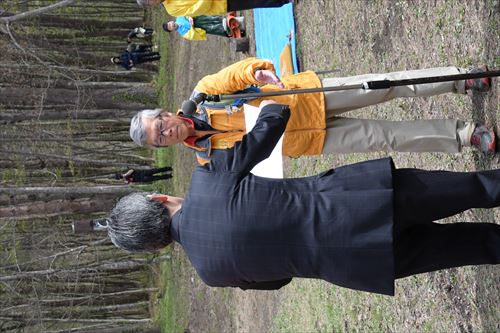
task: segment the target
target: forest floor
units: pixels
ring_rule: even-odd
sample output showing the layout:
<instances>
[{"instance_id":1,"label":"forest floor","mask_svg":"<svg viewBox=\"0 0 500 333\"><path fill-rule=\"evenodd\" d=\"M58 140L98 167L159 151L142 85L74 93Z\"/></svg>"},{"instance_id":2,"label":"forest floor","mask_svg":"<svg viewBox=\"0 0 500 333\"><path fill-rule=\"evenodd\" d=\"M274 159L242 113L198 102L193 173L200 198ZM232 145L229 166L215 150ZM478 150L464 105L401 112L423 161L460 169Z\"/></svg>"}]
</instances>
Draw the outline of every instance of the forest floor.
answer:
<instances>
[{"instance_id":1,"label":"forest floor","mask_svg":"<svg viewBox=\"0 0 500 333\"><path fill-rule=\"evenodd\" d=\"M483 266L454 269L407 278L396 282L396 297L387 297L343 289L322 281L297 279L277 292L246 292L230 289L208 288L201 282L178 246L174 246L171 252L171 261L162 265L161 278L165 292L159 302L158 317L166 332L305 332L362 331L409 332L416 331L447 332L500 331L500 268ZM454 65L464 67L485 63L492 67L500 66L499 0L368 1L354 0L299 1L295 9L297 32L297 46L301 70L340 69L340 76ZM212 37L206 42L191 42L160 32L156 37L162 54L169 54L162 60L157 84L161 96L160 105L173 110L188 96L198 80L205 75L211 74L246 55L230 53L227 39ZM486 94L462 95L449 94L427 98L398 100L353 112L350 116L395 120L446 118L481 121L493 126L498 126L498 85L494 84L492 91ZM498 157L486 158L468 148L459 154L424 153L392 153L396 166L461 171L500 168ZM388 155L384 153L285 158L285 172L287 177L312 175L332 167ZM185 194L194 162L193 154L181 147L173 149L175 180L165 189L180 195ZM499 209L489 210L474 209L446 221L500 221ZM153 18L157 28L168 17L162 13L155 13Z\"/></svg>"}]
</instances>

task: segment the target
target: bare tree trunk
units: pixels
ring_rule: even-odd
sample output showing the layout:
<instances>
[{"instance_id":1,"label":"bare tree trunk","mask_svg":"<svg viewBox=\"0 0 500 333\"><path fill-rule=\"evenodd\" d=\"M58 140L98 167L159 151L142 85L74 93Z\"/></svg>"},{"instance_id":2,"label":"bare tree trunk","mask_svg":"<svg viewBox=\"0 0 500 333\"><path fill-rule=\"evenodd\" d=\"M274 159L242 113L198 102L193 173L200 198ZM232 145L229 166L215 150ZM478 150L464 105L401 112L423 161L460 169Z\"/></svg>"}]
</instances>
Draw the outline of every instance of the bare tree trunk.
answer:
<instances>
[{"instance_id":1,"label":"bare tree trunk","mask_svg":"<svg viewBox=\"0 0 500 333\"><path fill-rule=\"evenodd\" d=\"M123 119L130 118L136 111L116 109L100 109L102 110L95 109L65 110L62 111L58 110L51 110L47 106L42 113L37 114L37 110L27 110L24 112L14 112L7 110L0 112L0 123L9 124L26 121L31 121L35 120L39 121L60 120L66 120L67 122L68 117L79 119L91 119L95 120L104 119ZM128 123L129 119L127 119Z\"/></svg>"},{"instance_id":2,"label":"bare tree trunk","mask_svg":"<svg viewBox=\"0 0 500 333\"><path fill-rule=\"evenodd\" d=\"M118 82L120 81L112 82L98 82L76 81L62 81L58 87L61 88L69 88L82 87L86 87L94 89L110 89L133 88L148 88L152 90L150 83L140 82Z\"/></svg>"},{"instance_id":3,"label":"bare tree trunk","mask_svg":"<svg viewBox=\"0 0 500 333\"><path fill-rule=\"evenodd\" d=\"M62 156L53 154L33 153L17 151L8 151L4 150L0 152L0 153L17 155L24 156L34 156L46 158L59 160L70 161L76 165L107 166L112 166L122 168L136 167L141 166L137 164L119 162L106 160L97 160L87 159L72 157Z\"/></svg>"},{"instance_id":4,"label":"bare tree trunk","mask_svg":"<svg viewBox=\"0 0 500 333\"><path fill-rule=\"evenodd\" d=\"M86 267L80 267L69 269L50 269L35 271L19 272L15 274L11 275L0 276L0 282L8 281L45 276L56 276L71 275L79 273L103 271L112 272L128 272L138 270L149 263L144 259L134 259L136 260L131 260L119 262L109 262L91 265Z\"/></svg>"},{"instance_id":5,"label":"bare tree trunk","mask_svg":"<svg viewBox=\"0 0 500 333\"><path fill-rule=\"evenodd\" d=\"M45 7L44 7L33 10L19 14L5 17L0 17L0 23L1 25L7 25L12 22L34 17L58 8L60 8L72 4L76 0L63 0L59 2ZM0 31L7 34L5 26L3 27L0 25Z\"/></svg>"},{"instance_id":6,"label":"bare tree trunk","mask_svg":"<svg viewBox=\"0 0 500 333\"><path fill-rule=\"evenodd\" d=\"M34 300L42 303L48 306L71 306L75 304L83 303L90 300L94 303L99 299L105 300L109 300L109 302L116 302L120 298L124 296L146 295L153 292L157 292L160 290L157 288L144 288L140 289L128 290L110 293L105 293L95 294L79 297L66 297L51 299L48 298L39 300Z\"/></svg>"},{"instance_id":7,"label":"bare tree trunk","mask_svg":"<svg viewBox=\"0 0 500 333\"><path fill-rule=\"evenodd\" d=\"M105 318L97 319L75 318L53 318L47 317L45 318L37 318L38 321L47 322L64 322L71 323L75 322L88 323L111 323L115 324L130 323L150 323L152 320L148 318L146 319L139 319L119 318L115 318L103 319ZM0 316L0 320L4 320L8 321L13 320L26 319L22 313L17 315L7 316Z\"/></svg>"},{"instance_id":8,"label":"bare tree trunk","mask_svg":"<svg viewBox=\"0 0 500 333\"><path fill-rule=\"evenodd\" d=\"M87 198L80 198L82 199L70 200L64 200L64 199L45 202L43 201L33 202L23 205L17 205L5 207L0 207L0 219L10 218L23 219L28 219L32 216L48 215L47 216L64 215L80 213L104 212L110 210L114 204L114 200L103 200L100 198L91 199Z\"/></svg>"},{"instance_id":9,"label":"bare tree trunk","mask_svg":"<svg viewBox=\"0 0 500 333\"><path fill-rule=\"evenodd\" d=\"M135 189L126 185L109 185L107 186L77 187L21 187L17 188L13 187L9 188L0 188L0 194L6 194L12 196L16 195L31 194L42 194L77 195L100 194L111 194L122 195L130 193L136 191Z\"/></svg>"},{"instance_id":10,"label":"bare tree trunk","mask_svg":"<svg viewBox=\"0 0 500 333\"><path fill-rule=\"evenodd\" d=\"M99 325L90 325L82 327L67 330L49 331L44 332L46 333L97 333L95 332L104 333L117 333L130 332L153 333L161 333L161 330L158 328L152 328L150 322L145 324L125 325L119 325L110 328L108 324ZM103 327L105 325L108 327Z\"/></svg>"}]
</instances>

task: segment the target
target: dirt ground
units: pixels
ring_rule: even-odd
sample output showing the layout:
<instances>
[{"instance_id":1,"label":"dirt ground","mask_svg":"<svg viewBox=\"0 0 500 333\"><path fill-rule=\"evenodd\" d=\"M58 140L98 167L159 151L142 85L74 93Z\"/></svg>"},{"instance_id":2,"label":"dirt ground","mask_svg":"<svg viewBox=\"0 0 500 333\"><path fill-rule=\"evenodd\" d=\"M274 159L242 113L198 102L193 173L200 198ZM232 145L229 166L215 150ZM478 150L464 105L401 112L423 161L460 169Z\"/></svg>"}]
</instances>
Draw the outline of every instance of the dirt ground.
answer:
<instances>
[{"instance_id":1,"label":"dirt ground","mask_svg":"<svg viewBox=\"0 0 500 333\"><path fill-rule=\"evenodd\" d=\"M201 283L187 262L179 268L179 279L185 279L189 311L188 332L348 331L352 330L415 331L444 331L463 332L500 330L500 269L496 267L484 267L449 270L397 281L395 298L373 296L342 290L322 282L295 281L284 289L276 292L243 292L236 290L208 289ZM341 76L453 65L463 67L484 63L497 68L500 63L499 25L499 0L418 0L412 1L300 0L295 8L297 32L297 46L301 70L340 69L336 75ZM497 126L499 105L497 83L490 93L461 96L451 94L412 100L398 100L354 112L350 116L396 120L439 118L455 118L485 122L489 125ZM177 105L187 97L198 80L203 76L214 72L248 55L230 53L227 39L210 36L208 42L190 42L175 38L170 38L171 56L175 81L174 98ZM432 169L467 170L499 168L498 158L486 158L466 148L460 155L391 153L398 167L416 167ZM301 176L313 174L331 167L387 155L382 153L311 157L285 160L287 176ZM471 210L451 220L500 222L499 210ZM178 152L177 176L188 181L193 164L192 154L181 148ZM178 260L183 260L182 251L176 248ZM179 195L187 189L181 186Z\"/></svg>"}]
</instances>

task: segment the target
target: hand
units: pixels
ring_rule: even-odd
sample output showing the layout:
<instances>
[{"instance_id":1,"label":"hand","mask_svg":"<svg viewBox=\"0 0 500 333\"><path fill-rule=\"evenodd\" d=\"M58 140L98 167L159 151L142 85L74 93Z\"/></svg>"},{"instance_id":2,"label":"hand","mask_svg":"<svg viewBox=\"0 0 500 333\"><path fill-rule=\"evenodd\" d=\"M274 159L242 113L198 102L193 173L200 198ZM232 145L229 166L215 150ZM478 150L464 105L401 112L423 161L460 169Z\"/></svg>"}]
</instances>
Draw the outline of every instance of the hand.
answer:
<instances>
[{"instance_id":1,"label":"hand","mask_svg":"<svg viewBox=\"0 0 500 333\"><path fill-rule=\"evenodd\" d=\"M194 91L191 96L190 99L191 100L197 105L207 100L207 94L200 92L198 92Z\"/></svg>"},{"instance_id":2,"label":"hand","mask_svg":"<svg viewBox=\"0 0 500 333\"><path fill-rule=\"evenodd\" d=\"M167 195L159 194L153 193L155 194L150 194L146 196L149 200L156 201L164 204L165 203L167 202L169 198Z\"/></svg>"},{"instance_id":3,"label":"hand","mask_svg":"<svg viewBox=\"0 0 500 333\"><path fill-rule=\"evenodd\" d=\"M259 70L255 72L255 76L256 80L262 83L275 85L282 89L286 87L284 85L272 70Z\"/></svg>"},{"instance_id":4,"label":"hand","mask_svg":"<svg viewBox=\"0 0 500 333\"><path fill-rule=\"evenodd\" d=\"M195 25L194 24L194 22L193 18L188 16L187 18L191 26Z\"/></svg>"},{"instance_id":5,"label":"hand","mask_svg":"<svg viewBox=\"0 0 500 333\"><path fill-rule=\"evenodd\" d=\"M263 108L268 105L273 104L279 104L276 101L272 100L264 100L260 103L259 107L262 111L262 107Z\"/></svg>"},{"instance_id":6,"label":"hand","mask_svg":"<svg viewBox=\"0 0 500 333\"><path fill-rule=\"evenodd\" d=\"M182 103L181 107L182 113L186 115L192 115L196 113L197 109L197 104L192 100L186 100Z\"/></svg>"}]
</instances>

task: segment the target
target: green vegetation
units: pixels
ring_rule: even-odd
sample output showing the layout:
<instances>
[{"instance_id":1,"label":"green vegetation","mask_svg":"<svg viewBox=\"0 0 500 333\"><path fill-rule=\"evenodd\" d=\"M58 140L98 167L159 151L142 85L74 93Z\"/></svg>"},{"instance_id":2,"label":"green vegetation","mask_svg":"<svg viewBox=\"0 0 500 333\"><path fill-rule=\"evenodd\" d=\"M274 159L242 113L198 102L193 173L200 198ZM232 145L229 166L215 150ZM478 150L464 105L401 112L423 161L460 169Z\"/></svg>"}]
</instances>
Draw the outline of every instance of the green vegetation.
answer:
<instances>
[{"instance_id":1,"label":"green vegetation","mask_svg":"<svg viewBox=\"0 0 500 333\"><path fill-rule=\"evenodd\" d=\"M160 266L160 275L158 283L160 288L160 293L158 296L158 302L155 306L155 311L154 320L162 330L162 332L183 332L188 325L189 311L189 298L188 291L182 280L178 279L178 266L182 261L175 252L171 245L160 254L171 256L171 260L163 261ZM169 20L165 10L155 10L151 11L146 11L146 21L150 21L155 33L153 37L153 44L157 45L158 49L162 57L158 63L159 72L154 81L158 98L156 104L163 108L171 108L174 103L172 95L175 79L172 73L171 68L172 64L168 56L170 54L169 50L168 35L164 33L161 26L162 22ZM176 148L173 147L154 149L155 166L159 167L166 166L174 166L174 178L168 181L155 182L151 185L142 189L154 192L163 193L179 193L178 186L179 178L176 174Z\"/></svg>"},{"instance_id":2,"label":"green vegetation","mask_svg":"<svg viewBox=\"0 0 500 333\"><path fill-rule=\"evenodd\" d=\"M161 148L154 151L155 162L155 166L158 167L171 166L174 164L175 156L175 152L173 148ZM174 186L173 181L175 177L165 181L161 181L153 182L151 186L153 192L164 193L174 193ZM173 172L175 173L175 169Z\"/></svg>"},{"instance_id":3,"label":"green vegetation","mask_svg":"<svg viewBox=\"0 0 500 333\"><path fill-rule=\"evenodd\" d=\"M135 103L140 103L146 105L150 105L152 106L157 105L157 100L156 96L152 96L144 94L120 93L122 94L117 94L112 96L112 100L117 101L121 101Z\"/></svg>"},{"instance_id":4,"label":"green vegetation","mask_svg":"<svg viewBox=\"0 0 500 333\"><path fill-rule=\"evenodd\" d=\"M158 46L158 51L162 56L159 62L159 73L155 81L158 97L158 103L161 107L168 108L172 108L174 104L173 96L175 92L175 86L174 88L175 78L172 69L173 65L171 57L170 59L169 40L170 35L162 30L162 23L167 21L170 19L165 10L159 10L151 11L152 26L155 30L155 34L153 37L153 43Z\"/></svg>"},{"instance_id":5,"label":"green vegetation","mask_svg":"<svg viewBox=\"0 0 500 333\"><path fill-rule=\"evenodd\" d=\"M182 333L188 327L190 309L189 302L189 291L185 281L192 272L190 265L183 254L176 251L174 246L169 246L160 254L164 256L168 255L171 259L160 264L160 274L159 281L155 282L159 285L160 292L156 306L154 320L164 332L173 333ZM141 189L160 193L173 194L182 193L182 184L187 181L185 178L177 176L176 170L176 148L172 147L167 148L155 149L154 154L156 167L169 166L173 166L175 176L171 180L155 182L148 189L143 188Z\"/></svg>"},{"instance_id":6,"label":"green vegetation","mask_svg":"<svg viewBox=\"0 0 500 333\"><path fill-rule=\"evenodd\" d=\"M160 266L161 274L160 283L163 287L161 298L156 313L155 321L158 323L163 332L182 333L188 324L188 320L189 306L188 301L189 297L185 285L177 277L174 261L173 259L167 262L163 262ZM172 255L173 250L170 246L164 253Z\"/></svg>"},{"instance_id":7,"label":"green vegetation","mask_svg":"<svg viewBox=\"0 0 500 333\"><path fill-rule=\"evenodd\" d=\"M384 332L390 329L394 322L393 302L391 298L382 296L373 296L337 287L319 280L312 280L296 279L287 289L285 298L281 303L280 309L274 319L272 332L329 332L352 331ZM361 311L367 307L370 311Z\"/></svg>"}]
</instances>

